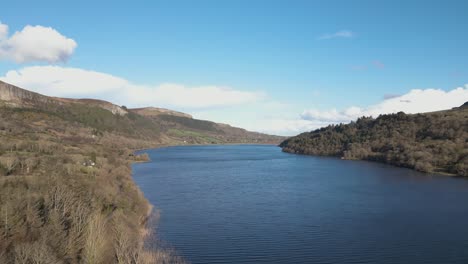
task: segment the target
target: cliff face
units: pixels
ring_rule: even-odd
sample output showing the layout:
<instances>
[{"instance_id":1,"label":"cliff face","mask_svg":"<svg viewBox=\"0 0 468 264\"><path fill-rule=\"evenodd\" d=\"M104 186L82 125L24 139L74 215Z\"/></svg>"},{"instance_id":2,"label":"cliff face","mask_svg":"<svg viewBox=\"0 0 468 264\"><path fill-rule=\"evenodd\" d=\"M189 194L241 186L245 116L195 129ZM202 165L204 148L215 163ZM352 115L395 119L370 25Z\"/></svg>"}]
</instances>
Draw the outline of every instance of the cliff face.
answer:
<instances>
[{"instance_id":1,"label":"cliff face","mask_svg":"<svg viewBox=\"0 0 468 264\"><path fill-rule=\"evenodd\" d=\"M40 104L59 103L52 98L22 89L18 87L0 81L0 100L4 101L7 104L11 106L21 107L21 106L25 107Z\"/></svg>"},{"instance_id":2,"label":"cliff face","mask_svg":"<svg viewBox=\"0 0 468 264\"><path fill-rule=\"evenodd\" d=\"M43 95L23 89L7 83L0 81L0 101L2 101L6 104L10 106L17 107L33 107L38 106L43 107L49 105L60 105L76 103L80 104L84 104L102 108L111 112L115 115L124 115L128 113L128 112L119 106L113 104L105 101L92 99L75 99L61 98L51 97Z\"/></svg>"},{"instance_id":3,"label":"cliff face","mask_svg":"<svg viewBox=\"0 0 468 264\"><path fill-rule=\"evenodd\" d=\"M128 114L127 110L119 106L106 101L93 99L76 99L64 98L50 97L26 90L4 82L0 81L0 101L2 101L9 106L18 107L28 107L52 105L60 105L74 103L83 104L102 108L111 112L115 115L119 115L122 116ZM169 115L189 118L193 117L188 114L163 108L151 107L147 107L145 108L139 108L131 109L131 111L143 116L154 117L161 115Z\"/></svg>"}]
</instances>

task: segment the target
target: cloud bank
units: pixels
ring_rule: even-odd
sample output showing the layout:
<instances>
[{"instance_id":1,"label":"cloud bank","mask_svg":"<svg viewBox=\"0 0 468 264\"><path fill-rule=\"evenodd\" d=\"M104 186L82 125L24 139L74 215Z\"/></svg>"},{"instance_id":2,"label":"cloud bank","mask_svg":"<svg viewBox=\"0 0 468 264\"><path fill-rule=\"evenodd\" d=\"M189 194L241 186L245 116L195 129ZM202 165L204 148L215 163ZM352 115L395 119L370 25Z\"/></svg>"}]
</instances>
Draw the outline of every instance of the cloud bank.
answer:
<instances>
[{"instance_id":1,"label":"cloud bank","mask_svg":"<svg viewBox=\"0 0 468 264\"><path fill-rule=\"evenodd\" d=\"M314 120L309 120L289 118L274 118L272 119L262 119L258 120L253 124L249 124L243 127L249 130L254 131L270 134L285 136L294 136L303 132L314 130L318 128L326 126L330 124L329 122L320 121Z\"/></svg>"},{"instance_id":2,"label":"cloud bank","mask_svg":"<svg viewBox=\"0 0 468 264\"><path fill-rule=\"evenodd\" d=\"M56 66L33 66L7 72L0 80L46 95L63 97L84 98L98 98L132 107L143 106L156 106L191 109L224 107L239 105L261 101L266 96L261 92L248 92L220 86L200 86L190 87L179 84L165 83L153 86L135 84L127 80L109 74L75 68L71 68Z\"/></svg>"},{"instance_id":3,"label":"cloud bank","mask_svg":"<svg viewBox=\"0 0 468 264\"><path fill-rule=\"evenodd\" d=\"M416 89L402 95L386 95L381 102L371 106L363 107L353 106L342 110L332 109L323 111L315 109L304 110L300 115L287 118L266 118L260 119L245 126L248 129L268 133L287 136L292 136L300 133L314 130L331 124L346 123L353 121L362 116L371 116L376 117L381 114L395 113L401 111L408 113L422 113L449 109L459 106L468 101L468 85L448 91L437 89Z\"/></svg>"},{"instance_id":4,"label":"cloud bank","mask_svg":"<svg viewBox=\"0 0 468 264\"><path fill-rule=\"evenodd\" d=\"M363 116L371 116L376 117L381 114L395 113L401 111L408 113L420 113L444 110L459 106L468 101L468 84L464 88L460 87L449 91L445 91L440 89L415 89L403 95L397 95L387 96L385 100L377 104L362 108L354 106L340 111L333 109L325 111L320 111L315 109L305 110L301 115L301 119L312 121L319 121L332 123L349 122Z\"/></svg>"},{"instance_id":5,"label":"cloud bank","mask_svg":"<svg viewBox=\"0 0 468 264\"><path fill-rule=\"evenodd\" d=\"M0 60L9 60L17 63L40 62L46 62L50 63L65 62L69 59L77 46L77 44L73 39L67 38L51 27L35 26L26 25L21 31L16 32L12 35L8 37L9 31L8 25L0 23Z\"/></svg>"}]
</instances>

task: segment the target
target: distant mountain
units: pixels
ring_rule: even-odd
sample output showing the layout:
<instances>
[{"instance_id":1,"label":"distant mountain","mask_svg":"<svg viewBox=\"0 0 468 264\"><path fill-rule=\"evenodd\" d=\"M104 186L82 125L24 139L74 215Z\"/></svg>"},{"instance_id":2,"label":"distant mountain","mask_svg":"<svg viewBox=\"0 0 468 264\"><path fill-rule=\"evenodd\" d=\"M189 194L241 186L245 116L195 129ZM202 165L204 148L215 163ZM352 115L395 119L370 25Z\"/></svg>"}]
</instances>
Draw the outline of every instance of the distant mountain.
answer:
<instances>
[{"instance_id":1,"label":"distant mountain","mask_svg":"<svg viewBox=\"0 0 468 264\"><path fill-rule=\"evenodd\" d=\"M468 102L460 107L450 110L419 114L406 114L402 112L394 114L382 115L375 119L364 117L360 118L355 122L348 124L333 125L310 132L304 133L283 141L280 145L285 152L310 155L319 155L336 156L345 159L359 159L376 161L414 169L426 172L448 173L468 177Z\"/></svg>"},{"instance_id":2,"label":"distant mountain","mask_svg":"<svg viewBox=\"0 0 468 264\"><path fill-rule=\"evenodd\" d=\"M193 119L191 115L167 109L154 107L127 109L123 106L119 106L106 101L93 99L75 99L52 97L46 96L17 87L0 81L0 106L13 107L19 109L35 109L54 116L59 117L63 120L77 122L85 126L93 128L100 132L107 132L116 133L138 139L149 140L161 144L199 144L232 143L277 143L281 141L281 137L246 131L246 130L208 121Z\"/></svg>"}]
</instances>

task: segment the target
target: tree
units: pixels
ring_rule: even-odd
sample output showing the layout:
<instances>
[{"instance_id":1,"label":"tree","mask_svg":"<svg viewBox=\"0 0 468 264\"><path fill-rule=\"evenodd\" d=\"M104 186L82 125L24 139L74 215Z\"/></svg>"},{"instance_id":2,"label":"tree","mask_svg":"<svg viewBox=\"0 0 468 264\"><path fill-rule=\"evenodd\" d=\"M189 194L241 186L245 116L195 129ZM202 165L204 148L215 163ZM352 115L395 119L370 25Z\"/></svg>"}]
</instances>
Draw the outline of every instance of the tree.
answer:
<instances>
[{"instance_id":1,"label":"tree","mask_svg":"<svg viewBox=\"0 0 468 264\"><path fill-rule=\"evenodd\" d=\"M6 175L10 175L14 170L18 164L18 159L15 157L1 157L0 162L2 166L6 169Z\"/></svg>"}]
</instances>

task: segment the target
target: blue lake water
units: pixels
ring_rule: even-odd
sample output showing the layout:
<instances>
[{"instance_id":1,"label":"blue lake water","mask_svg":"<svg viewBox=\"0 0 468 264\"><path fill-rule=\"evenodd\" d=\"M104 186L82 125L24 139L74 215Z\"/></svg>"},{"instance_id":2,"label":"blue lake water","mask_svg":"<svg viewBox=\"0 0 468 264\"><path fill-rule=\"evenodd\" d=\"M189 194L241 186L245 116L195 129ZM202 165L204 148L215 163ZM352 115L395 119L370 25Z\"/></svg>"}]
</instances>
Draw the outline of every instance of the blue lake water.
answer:
<instances>
[{"instance_id":1,"label":"blue lake water","mask_svg":"<svg viewBox=\"0 0 468 264\"><path fill-rule=\"evenodd\" d=\"M178 253L193 263L423 263L468 263L468 180L424 174L409 170L376 163L297 155L283 153L279 147L256 145L229 145L225 146L189 146L164 148L145 151L150 155L152 162L133 165L134 179L149 200L161 213L158 229L159 238L173 246Z\"/></svg>"}]
</instances>

